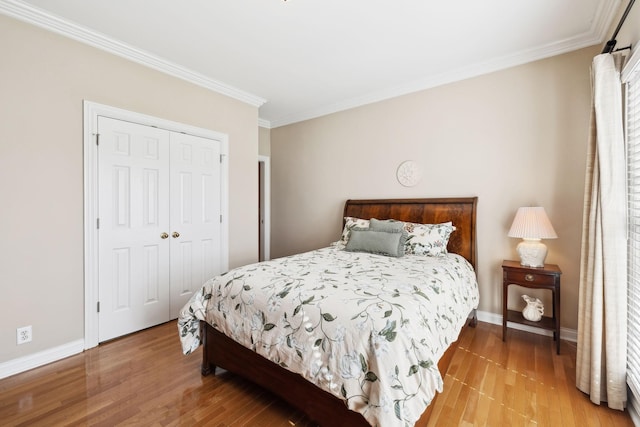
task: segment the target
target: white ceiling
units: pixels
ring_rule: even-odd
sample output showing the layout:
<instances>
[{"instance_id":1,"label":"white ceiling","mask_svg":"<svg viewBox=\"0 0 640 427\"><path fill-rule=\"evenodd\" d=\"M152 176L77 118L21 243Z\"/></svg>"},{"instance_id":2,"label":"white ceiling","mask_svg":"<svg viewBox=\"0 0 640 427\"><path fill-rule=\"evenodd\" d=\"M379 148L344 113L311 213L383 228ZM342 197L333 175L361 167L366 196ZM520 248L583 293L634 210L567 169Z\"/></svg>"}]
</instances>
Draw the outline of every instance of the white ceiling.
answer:
<instances>
[{"instance_id":1,"label":"white ceiling","mask_svg":"<svg viewBox=\"0 0 640 427\"><path fill-rule=\"evenodd\" d=\"M470 0L448 1L417 0L56 0L0 0L0 12L34 23L259 106L259 115L263 125L275 127L458 80L604 42L611 34L606 34L617 15L621 0Z\"/></svg>"}]
</instances>

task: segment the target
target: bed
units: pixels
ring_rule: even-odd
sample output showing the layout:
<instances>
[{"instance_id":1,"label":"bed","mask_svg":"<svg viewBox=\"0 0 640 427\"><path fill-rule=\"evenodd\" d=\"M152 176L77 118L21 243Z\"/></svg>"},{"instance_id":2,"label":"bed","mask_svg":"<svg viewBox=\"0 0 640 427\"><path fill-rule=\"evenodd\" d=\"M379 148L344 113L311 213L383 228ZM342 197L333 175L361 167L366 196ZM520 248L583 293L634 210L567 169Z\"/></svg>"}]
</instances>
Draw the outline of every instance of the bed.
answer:
<instances>
[{"instance_id":1,"label":"bed","mask_svg":"<svg viewBox=\"0 0 640 427\"><path fill-rule=\"evenodd\" d=\"M456 347L455 343L462 327L475 326L478 300L474 269L476 264L476 197L465 198L346 200L343 218L395 220L418 224L452 223L455 227L445 244L446 255L421 257L410 255L399 258L347 250L341 241L327 248L236 269L208 281L181 311L178 324L183 350L187 354L203 344L202 376L215 372L216 367L238 374L271 391L301 410L322 426L425 425ZM455 277L462 290L453 292L458 285L442 285L445 276ZM313 277L313 289L303 288L301 275ZM453 299L459 307L454 309L442 300ZM262 298L265 306L254 308ZM418 314L415 320L410 313Z\"/></svg>"}]
</instances>

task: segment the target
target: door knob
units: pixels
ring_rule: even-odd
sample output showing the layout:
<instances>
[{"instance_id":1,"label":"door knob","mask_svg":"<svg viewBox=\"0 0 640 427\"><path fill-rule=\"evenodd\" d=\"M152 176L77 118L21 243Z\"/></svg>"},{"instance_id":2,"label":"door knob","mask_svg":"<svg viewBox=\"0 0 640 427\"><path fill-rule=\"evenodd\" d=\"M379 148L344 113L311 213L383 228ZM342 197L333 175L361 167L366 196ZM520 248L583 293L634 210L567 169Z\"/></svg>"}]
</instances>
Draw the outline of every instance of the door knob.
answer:
<instances>
[{"instance_id":1,"label":"door knob","mask_svg":"<svg viewBox=\"0 0 640 427\"><path fill-rule=\"evenodd\" d=\"M163 239L165 239L169 237L169 235L165 232L164 232L159 236Z\"/></svg>"},{"instance_id":2,"label":"door knob","mask_svg":"<svg viewBox=\"0 0 640 427\"><path fill-rule=\"evenodd\" d=\"M172 234L173 239L174 238L177 238L181 235L177 232L175 230Z\"/></svg>"}]
</instances>

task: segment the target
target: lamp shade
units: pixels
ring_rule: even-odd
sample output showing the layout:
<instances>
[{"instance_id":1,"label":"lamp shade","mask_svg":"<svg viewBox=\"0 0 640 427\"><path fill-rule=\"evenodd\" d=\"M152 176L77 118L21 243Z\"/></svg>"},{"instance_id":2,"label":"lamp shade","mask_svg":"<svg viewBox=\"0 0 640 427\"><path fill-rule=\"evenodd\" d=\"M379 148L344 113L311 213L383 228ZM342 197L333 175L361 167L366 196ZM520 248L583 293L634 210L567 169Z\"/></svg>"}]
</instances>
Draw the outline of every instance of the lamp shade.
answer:
<instances>
[{"instance_id":1,"label":"lamp shade","mask_svg":"<svg viewBox=\"0 0 640 427\"><path fill-rule=\"evenodd\" d=\"M508 233L509 237L528 239L550 239L558 237L545 211L544 207L520 207L517 212L511 227Z\"/></svg>"}]
</instances>

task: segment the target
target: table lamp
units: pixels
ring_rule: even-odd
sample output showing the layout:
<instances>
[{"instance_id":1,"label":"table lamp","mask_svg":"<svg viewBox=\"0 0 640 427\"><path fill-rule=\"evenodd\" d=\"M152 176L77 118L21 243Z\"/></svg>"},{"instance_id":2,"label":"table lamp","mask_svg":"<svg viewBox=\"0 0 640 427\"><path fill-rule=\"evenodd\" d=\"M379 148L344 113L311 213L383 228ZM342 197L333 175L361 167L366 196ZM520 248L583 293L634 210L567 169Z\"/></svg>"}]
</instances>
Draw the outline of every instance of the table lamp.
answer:
<instances>
[{"instance_id":1,"label":"table lamp","mask_svg":"<svg viewBox=\"0 0 640 427\"><path fill-rule=\"evenodd\" d=\"M520 238L524 239L518 245L516 250L520 257L521 265L531 267L543 267L547 252L547 246L541 242L541 239L548 239L557 238L557 235L550 222L543 207L520 207L517 212L511 227L508 233L508 237Z\"/></svg>"}]
</instances>

